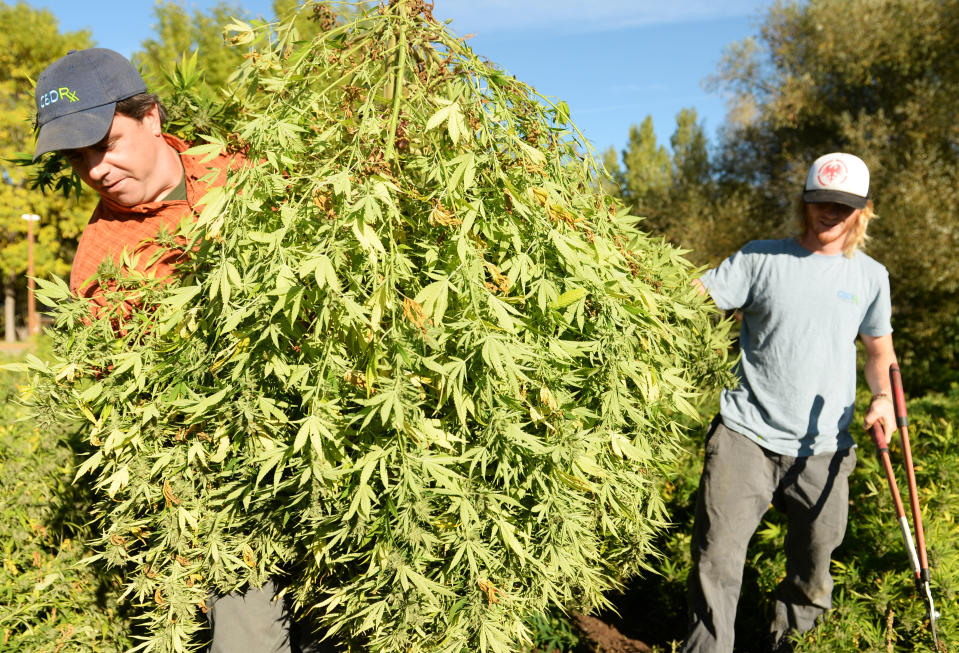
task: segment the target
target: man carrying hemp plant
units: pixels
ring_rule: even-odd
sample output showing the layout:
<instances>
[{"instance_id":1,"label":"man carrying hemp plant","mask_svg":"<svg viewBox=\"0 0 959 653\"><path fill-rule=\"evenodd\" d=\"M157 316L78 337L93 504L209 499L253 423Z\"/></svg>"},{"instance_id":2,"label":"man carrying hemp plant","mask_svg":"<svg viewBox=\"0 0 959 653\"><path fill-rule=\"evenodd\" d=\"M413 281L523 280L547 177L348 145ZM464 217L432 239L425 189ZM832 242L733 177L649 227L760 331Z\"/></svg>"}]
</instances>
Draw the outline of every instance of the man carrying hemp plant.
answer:
<instances>
[{"instance_id":1,"label":"man carrying hemp plant","mask_svg":"<svg viewBox=\"0 0 959 653\"><path fill-rule=\"evenodd\" d=\"M895 359L892 337L890 295L887 269L860 250L873 212L867 167L860 158L843 152L820 156L810 167L798 209L802 232L798 238L754 241L694 282L723 310L741 310L739 386L722 391L720 413L708 433L691 547L694 565L689 577L689 626L684 652L732 652L735 616L748 543L770 503L787 516L785 577L776 589L775 615L770 629L772 650L790 651L789 634L808 631L831 605L830 557L844 536L848 510L848 478L857 461L850 429L853 419L857 369L855 341L858 335L866 349L865 378L874 394L863 422L867 430L880 421L887 436L897 429L887 371Z\"/></svg>"},{"instance_id":2,"label":"man carrying hemp plant","mask_svg":"<svg viewBox=\"0 0 959 653\"><path fill-rule=\"evenodd\" d=\"M185 155L188 144L162 130L166 114L157 96L150 93L138 71L121 55L109 49L96 48L70 52L47 67L37 80L36 94L38 134L34 160L53 150L62 154L83 182L99 194L100 200L81 236L70 277L70 290L94 303L95 312L112 309L96 276L101 264L110 261L121 267L125 252L140 273L160 279L171 276L184 253L169 249L157 241L161 233L173 234L182 220L196 217L198 203L212 184L224 184L228 169L244 164L243 156L222 154L209 162L201 162L202 156ZM271 582L261 588L212 597L207 613L213 632L210 653L287 653L305 651L291 635L291 622L282 600L273 598L278 588ZM122 310L128 311L133 305L127 300Z\"/></svg>"}]
</instances>

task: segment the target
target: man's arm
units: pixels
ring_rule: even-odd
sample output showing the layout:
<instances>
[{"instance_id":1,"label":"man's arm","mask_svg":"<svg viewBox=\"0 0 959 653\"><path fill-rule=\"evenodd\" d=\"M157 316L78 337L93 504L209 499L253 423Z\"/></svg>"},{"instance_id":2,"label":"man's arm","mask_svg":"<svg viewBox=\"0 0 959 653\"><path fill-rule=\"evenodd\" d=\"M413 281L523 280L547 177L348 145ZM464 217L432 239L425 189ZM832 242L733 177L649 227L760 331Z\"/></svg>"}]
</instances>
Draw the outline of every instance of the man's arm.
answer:
<instances>
[{"instance_id":1,"label":"man's arm","mask_svg":"<svg viewBox=\"0 0 959 653\"><path fill-rule=\"evenodd\" d=\"M896 421L889 376L890 365L897 362L891 334L876 337L860 334L865 348L866 356L864 371L866 380L874 395L864 419L864 428L869 431L877 420L882 423L887 439L896 431Z\"/></svg>"}]
</instances>

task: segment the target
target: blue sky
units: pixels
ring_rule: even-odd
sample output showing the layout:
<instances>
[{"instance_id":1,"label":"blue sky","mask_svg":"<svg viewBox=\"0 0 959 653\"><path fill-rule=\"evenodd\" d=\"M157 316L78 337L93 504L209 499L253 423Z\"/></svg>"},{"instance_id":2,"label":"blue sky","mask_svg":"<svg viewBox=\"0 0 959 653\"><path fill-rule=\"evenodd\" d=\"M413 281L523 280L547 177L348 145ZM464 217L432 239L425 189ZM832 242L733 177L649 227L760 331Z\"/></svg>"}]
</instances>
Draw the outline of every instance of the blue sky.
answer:
<instances>
[{"instance_id":1,"label":"blue sky","mask_svg":"<svg viewBox=\"0 0 959 653\"><path fill-rule=\"evenodd\" d=\"M547 96L568 102L573 120L599 152L611 146L621 149L626 143L630 126L651 115L660 141L666 146L675 126L675 117L682 108L695 108L711 139L725 118L724 99L703 89L703 80L716 71L724 46L756 33L762 12L772 4L771 0L593 0L436 0L434 14L439 20L452 19L451 30L460 35L474 34L468 41L475 52L495 62ZM107 1L101 0L35 0L30 4L50 10L59 19L61 30L90 29L97 44L130 55L152 32L154 2L150 0ZM231 3L250 16L272 17L271 0L235 0ZM210 6L211 0L180 1L190 12Z\"/></svg>"}]
</instances>

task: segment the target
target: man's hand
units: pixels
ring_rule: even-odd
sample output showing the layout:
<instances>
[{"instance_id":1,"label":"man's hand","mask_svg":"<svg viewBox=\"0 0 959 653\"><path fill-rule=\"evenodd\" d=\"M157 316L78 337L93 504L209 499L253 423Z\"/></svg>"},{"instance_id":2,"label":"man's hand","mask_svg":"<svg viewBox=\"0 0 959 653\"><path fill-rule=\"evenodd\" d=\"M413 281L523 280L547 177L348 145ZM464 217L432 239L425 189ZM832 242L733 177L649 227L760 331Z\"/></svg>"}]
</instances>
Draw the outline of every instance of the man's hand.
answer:
<instances>
[{"instance_id":1,"label":"man's hand","mask_svg":"<svg viewBox=\"0 0 959 653\"><path fill-rule=\"evenodd\" d=\"M871 431L874 424L878 421L882 426L887 444L897 429L894 405L890 396L884 393L879 393L873 397L864 419L864 427L867 432Z\"/></svg>"},{"instance_id":2,"label":"man's hand","mask_svg":"<svg viewBox=\"0 0 959 653\"><path fill-rule=\"evenodd\" d=\"M878 420L884 429L887 442L897 429L892 393L889 382L889 366L896 361L891 334L883 336L874 337L861 334L866 354L866 359L864 372L868 384L874 393L873 397L864 419L864 427L868 432Z\"/></svg>"}]
</instances>

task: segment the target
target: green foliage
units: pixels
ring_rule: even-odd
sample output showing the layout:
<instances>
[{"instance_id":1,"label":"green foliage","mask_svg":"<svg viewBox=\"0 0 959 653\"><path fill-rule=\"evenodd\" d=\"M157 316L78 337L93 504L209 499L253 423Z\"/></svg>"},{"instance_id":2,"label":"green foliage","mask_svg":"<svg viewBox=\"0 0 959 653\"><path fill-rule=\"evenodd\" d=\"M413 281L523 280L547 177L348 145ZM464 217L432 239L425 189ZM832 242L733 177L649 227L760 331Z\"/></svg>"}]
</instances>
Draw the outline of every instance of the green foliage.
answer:
<instances>
[{"instance_id":1,"label":"green foliage","mask_svg":"<svg viewBox=\"0 0 959 653\"><path fill-rule=\"evenodd\" d=\"M17 400L19 385L29 381L24 375L0 371L0 544L3 560L0 570L0 642L6 653L52 653L56 651L115 652L131 646L129 618L117 607L115 593L121 583L118 575L104 573L81 562L90 553L84 541L91 535L87 520L91 497L83 489L71 486L75 465L70 433L65 424L53 430L39 428ZM0 362L9 363L10 359L2 357Z\"/></svg>"},{"instance_id":2,"label":"green foliage","mask_svg":"<svg viewBox=\"0 0 959 653\"><path fill-rule=\"evenodd\" d=\"M157 78L158 82L152 85L161 96L168 115L164 130L192 143L204 136L228 142L233 149L244 146L237 142L233 128L241 108L229 87L229 79L244 59L243 48L230 46L236 35L230 36L230 25L237 24L234 18L239 11L226 5L216 5L208 16L198 11L191 20L178 5L158 4L156 10L164 21L189 24L188 32L210 39L212 24L218 37L207 44L216 48L212 55L196 44L198 36L190 43L170 37L179 30L161 30L161 41L146 41L144 54L134 55L134 59L149 61L154 71L148 78ZM298 39L308 40L318 32L331 29L346 16L356 13L354 8L333 3L312 4L312 11L297 12L298 3L293 0L274 0L274 12L282 18L289 17ZM269 39L275 36L260 20L261 29L257 33L261 47L269 47ZM177 61L172 72L164 68L172 61Z\"/></svg>"},{"instance_id":3,"label":"green foliage","mask_svg":"<svg viewBox=\"0 0 959 653\"><path fill-rule=\"evenodd\" d=\"M155 37L146 39L132 58L140 70L149 88L161 96L171 117L174 131L190 142L199 134L208 134L222 127L225 121L216 114L231 76L249 53L249 48L237 47L223 31L236 20L249 20L248 12L238 4L221 1L205 10L195 9L192 14L180 3L161 0L154 7L156 22L153 26ZM299 39L310 40L319 32L331 29L344 17L357 13L353 6L335 2L314 3L309 11L298 11L300 3L296 0L272 0L273 16L280 21L293 20ZM168 73L171 61L178 61L186 74L178 79L172 78ZM266 41L274 35L268 30L261 30L258 35ZM251 22L260 25L268 18L260 16ZM202 67L195 66L197 60L202 61Z\"/></svg>"},{"instance_id":4,"label":"green foliage","mask_svg":"<svg viewBox=\"0 0 959 653\"><path fill-rule=\"evenodd\" d=\"M550 102L478 56L434 20L422 2L396 2L302 40L291 27L232 25L228 35L235 44L254 47L235 76L231 92L241 108L236 124L193 152L214 152L234 142L253 163L232 175L228 187L210 192L198 222L181 226L193 255L172 285L124 273L111 297L118 301L135 288L142 311L88 321L88 308L58 282L44 283L40 295L55 308L58 360L31 362L39 420L82 420L91 453L76 474L96 488L97 559L123 573L125 598L138 608L149 631L142 650L194 651L209 590L228 591L282 573L298 607L355 650L509 651L529 643L531 616L567 604L587 611L606 604L605 593L647 564L656 532L667 520L659 487L677 455L678 438L701 393L729 382L728 325L689 284L695 272L675 248L636 229L636 218L593 188L596 170L570 122L566 104Z\"/></svg>"},{"instance_id":5,"label":"green foliage","mask_svg":"<svg viewBox=\"0 0 959 653\"><path fill-rule=\"evenodd\" d=\"M219 2L209 8L207 12L197 9L191 15L181 3L161 1L155 4L153 11L157 22L152 26L156 37L147 39L141 44L142 50L134 54L133 59L150 89L162 89L165 81L164 71L168 69L171 62L182 56L197 54L202 58L205 81L213 89L221 88L243 59L243 51L224 42L221 29L235 17L243 18L243 11L239 6L225 2Z\"/></svg>"},{"instance_id":6,"label":"green foliage","mask_svg":"<svg viewBox=\"0 0 959 653\"><path fill-rule=\"evenodd\" d=\"M622 171L619 164L619 156L614 147L610 146L603 154L602 163L604 173L600 176L598 185L603 192L617 198L621 199L623 190L622 189L623 184Z\"/></svg>"},{"instance_id":7,"label":"green foliage","mask_svg":"<svg viewBox=\"0 0 959 653\"><path fill-rule=\"evenodd\" d=\"M652 118L648 115L639 127L633 125L630 129L628 144L622 153L624 167L622 175L623 183L622 197L626 202L630 203L638 215L646 215L648 208L656 205L670 185L671 177L671 167L668 153L665 148L657 143L653 125Z\"/></svg>"},{"instance_id":8,"label":"green foliage","mask_svg":"<svg viewBox=\"0 0 959 653\"><path fill-rule=\"evenodd\" d=\"M742 236L743 201L738 196L726 197L720 202L720 186L716 179L703 128L694 109L684 109L676 116L676 128L670 139L671 153L657 143L650 116L646 118L641 128L632 127L626 149L622 153L622 169L613 149L605 153L604 166L611 177L600 182L604 191L625 201L634 214L645 216L643 226L652 233L663 235L673 244L688 250L691 259L700 264L716 263L744 243Z\"/></svg>"},{"instance_id":9,"label":"green foliage","mask_svg":"<svg viewBox=\"0 0 959 653\"><path fill-rule=\"evenodd\" d=\"M702 127L698 122L696 109L683 109L677 116L677 127L670 140L671 147L673 154L673 186L681 188L701 186L708 183L710 179L710 163L708 155L706 138Z\"/></svg>"},{"instance_id":10,"label":"green foliage","mask_svg":"<svg viewBox=\"0 0 959 653\"><path fill-rule=\"evenodd\" d=\"M582 645L581 636L565 614L558 608L546 612L533 614L528 621L532 643L532 647L523 649L532 653L554 653L571 652L579 650Z\"/></svg>"},{"instance_id":11,"label":"green foliage","mask_svg":"<svg viewBox=\"0 0 959 653\"><path fill-rule=\"evenodd\" d=\"M234 124L239 110L238 104L221 89L210 85L199 65L199 52L195 50L191 56L184 55L177 59L173 71L164 72L163 103L167 113L167 120L164 126L164 131L175 135L189 143L198 141L203 134L218 139L227 139Z\"/></svg>"}]
</instances>

